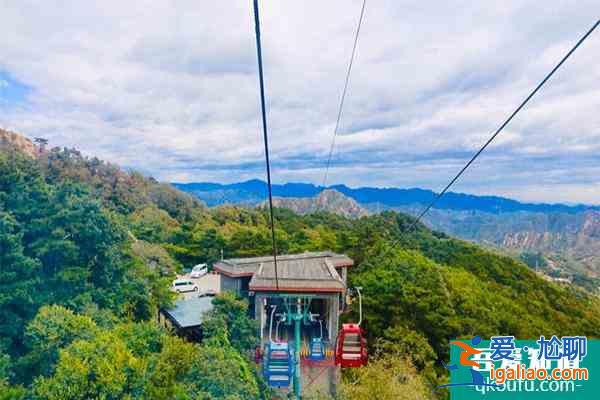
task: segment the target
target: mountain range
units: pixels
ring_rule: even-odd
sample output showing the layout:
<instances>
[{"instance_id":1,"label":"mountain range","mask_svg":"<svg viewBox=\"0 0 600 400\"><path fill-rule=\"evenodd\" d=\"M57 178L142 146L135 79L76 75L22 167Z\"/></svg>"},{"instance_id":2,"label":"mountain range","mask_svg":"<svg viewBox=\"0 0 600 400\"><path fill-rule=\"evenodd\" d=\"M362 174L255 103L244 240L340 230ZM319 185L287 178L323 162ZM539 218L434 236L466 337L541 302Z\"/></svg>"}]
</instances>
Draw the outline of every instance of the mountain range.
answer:
<instances>
[{"instance_id":1,"label":"mountain range","mask_svg":"<svg viewBox=\"0 0 600 400\"><path fill-rule=\"evenodd\" d=\"M402 393L424 393L418 399L429 399L434 387L448 381L446 369L434 367L451 352L447 338L473 336L474 326L478 334L530 337L548 331L560 336L573 332L590 337L600 331L600 298L559 281L558 285L513 258L420 226L408 234L405 229L413 220L405 214L388 211L375 215L353 198L331 188L310 197L275 197L275 204L309 216L279 210L275 215L276 232L265 210L246 207L204 207L199 200L171 186L72 149L36 145L21 136L9 134L0 146L0 399L54 399L107 398L156 399L181 394L180 398L225 398L256 399L273 397L253 371L249 354L254 354L259 337L253 337L255 323L248 318L247 301L232 294L222 294L204 321L214 329L205 329L204 343L196 345L155 324L157 311L173 307L172 281L185 267L222 259L272 255L274 232L279 255L334 250L353 259L356 266L346 272L352 286L361 287L367 306L361 315L355 301L345 317L352 321L364 315L364 333L367 343L376 344L365 373L368 378L392 371L376 384L400 382L401 386L381 398L401 398ZM435 209L431 215L514 215L518 224L521 211L494 214L481 211ZM580 239L595 238L595 220L587 219ZM362 399L372 398L373 384L361 384ZM423 388L405 383L404 371L412 371L409 379L419 379ZM348 214L349 219L321 210ZM561 213L570 217L582 213Z\"/></svg>"},{"instance_id":2,"label":"mountain range","mask_svg":"<svg viewBox=\"0 0 600 400\"><path fill-rule=\"evenodd\" d=\"M591 205L541 204L527 203L496 196L480 196L458 193L447 193L425 217L423 222L430 227L460 238L496 248L521 258L531 266L555 278L566 278L594 290L600 285L600 207ZM303 214L325 211L353 218L358 218L374 213L390 210L416 215L436 196L435 192L423 189L375 188L369 187L353 188L343 185L334 185L326 188L306 183L287 183L273 186L274 204ZM187 215L194 202L191 198L182 197L167 185L136 175L124 175L112 166L93 159L85 161L76 150L64 153L74 166L64 170L76 176L89 169L92 174L85 179L97 182L104 181L102 198L119 197L124 208L131 208L135 204L154 202L169 204L169 199L174 199L186 207L172 211L176 214L184 210ZM206 183L172 184L209 205L234 204L252 207L264 205L267 190L265 182L257 180L230 184ZM0 129L0 150L16 149L34 158L47 158L50 154L21 135ZM124 180L141 189L137 192L145 194L143 198L134 196L122 187ZM68 160L61 159L52 162L61 164Z\"/></svg>"},{"instance_id":3,"label":"mountain range","mask_svg":"<svg viewBox=\"0 0 600 400\"><path fill-rule=\"evenodd\" d=\"M528 203L497 196L481 196L448 192L425 217L423 222L432 228L463 239L494 247L514 254L552 277L573 280L595 290L600 282L600 206L533 203ZM274 205L288 208L300 214L327 211L350 217L357 218L368 214L391 210L417 215L437 195L433 191L416 188L407 189L362 187L354 189L344 185L334 185L326 188L306 183L273 184ZM232 184L202 183L173 184L178 188L194 195L209 206L232 204L251 206L264 206L267 190L266 183L258 179Z\"/></svg>"},{"instance_id":4,"label":"mountain range","mask_svg":"<svg viewBox=\"0 0 600 400\"><path fill-rule=\"evenodd\" d=\"M416 188L405 189L397 188L379 188L369 187L351 188L345 185L335 185L324 187L306 183L287 183L272 185L273 196L299 198L314 197L326 189L334 190L339 192L363 205L379 206L391 208L396 207L410 206L416 204L428 204L436 195L434 191ZM521 211L534 212L552 212L575 213L590 210L600 211L600 206L533 203L526 203L498 196L481 196L459 193L449 192L436 203L436 209L472 211L479 211L496 214L500 213ZM256 179L243 182L230 184L208 183L172 183L181 190L192 193L202 200L209 206L214 206L227 203L255 205L264 201L267 191L266 182Z\"/></svg>"}]
</instances>

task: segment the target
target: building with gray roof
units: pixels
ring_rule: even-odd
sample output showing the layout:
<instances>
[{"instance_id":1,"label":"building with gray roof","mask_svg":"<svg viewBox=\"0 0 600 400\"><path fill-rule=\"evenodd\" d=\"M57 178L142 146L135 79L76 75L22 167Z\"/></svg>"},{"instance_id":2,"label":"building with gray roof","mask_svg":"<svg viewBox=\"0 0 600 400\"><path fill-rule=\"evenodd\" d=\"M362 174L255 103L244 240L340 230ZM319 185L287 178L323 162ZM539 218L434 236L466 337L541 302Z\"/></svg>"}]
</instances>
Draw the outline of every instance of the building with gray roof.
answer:
<instances>
[{"instance_id":1,"label":"building with gray roof","mask_svg":"<svg viewBox=\"0 0 600 400\"><path fill-rule=\"evenodd\" d=\"M173 307L169 308L162 308L159 312L159 323L164 326L174 329L177 334L190 340L198 342L202 340L202 324L206 314L213 309L212 299L215 297L209 296L203 297L181 298L176 301Z\"/></svg>"},{"instance_id":2,"label":"building with gray roof","mask_svg":"<svg viewBox=\"0 0 600 400\"><path fill-rule=\"evenodd\" d=\"M257 319L263 349L268 341L282 342L291 342L295 340L293 325L284 315L300 306L311 317L307 320L303 320L301 328L301 358L303 387L313 385L319 376L328 378L324 380L334 387L339 380L339 372L333 363L333 351L339 328L339 316L344 308L347 288L347 269L354 265L353 260L347 256L329 251L322 251L277 256L277 272L273 256L226 259L213 264L213 268L220 276L220 291L233 291L249 300L251 317ZM326 357L315 366L308 356L312 339L319 339L323 341ZM324 367L328 371L324 376Z\"/></svg>"},{"instance_id":3,"label":"building with gray roof","mask_svg":"<svg viewBox=\"0 0 600 400\"><path fill-rule=\"evenodd\" d=\"M260 336L263 341L269 340L269 311L273 305L281 307L281 298L292 295L311 300L311 311L321 319L329 341L334 342L337 334L339 315L344 306L347 287L347 269L355 264L347 255L324 251L277 256L277 278L273 256L227 259L215 263L213 268L221 277L221 291L233 291L249 299L252 317L258 320L260 327Z\"/></svg>"}]
</instances>

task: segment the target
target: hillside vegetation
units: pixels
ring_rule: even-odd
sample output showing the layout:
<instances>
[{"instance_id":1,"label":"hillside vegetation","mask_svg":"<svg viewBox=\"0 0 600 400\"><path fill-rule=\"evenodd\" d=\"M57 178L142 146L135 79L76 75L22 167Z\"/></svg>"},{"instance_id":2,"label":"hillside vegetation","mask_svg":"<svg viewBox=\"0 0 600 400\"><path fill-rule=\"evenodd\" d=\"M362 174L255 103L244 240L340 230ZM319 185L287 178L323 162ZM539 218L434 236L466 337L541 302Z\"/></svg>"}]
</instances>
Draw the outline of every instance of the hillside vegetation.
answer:
<instances>
[{"instance_id":1,"label":"hillside vegetation","mask_svg":"<svg viewBox=\"0 0 600 400\"><path fill-rule=\"evenodd\" d=\"M498 248L517 257L530 259L532 254L539 254L544 267L537 270L553 278L564 278L594 294L600 294L600 206L524 203L506 198L491 196L480 196L449 192L422 219L427 226L459 238ZM350 188L344 185L334 185L326 188L310 184L288 183L273 186L277 206L288 208L302 214L323 210L351 217L358 217L387 210L417 216L436 195L433 191L420 189L376 188L370 187ZM250 206L263 205L266 183L257 179L244 182L224 185L212 183L175 184L176 186L212 206L231 204Z\"/></svg>"},{"instance_id":2,"label":"hillside vegetation","mask_svg":"<svg viewBox=\"0 0 600 400\"><path fill-rule=\"evenodd\" d=\"M175 271L200 262L214 262L224 253L225 257L264 255L272 251L266 210L226 206L207 209L186 194L142 176L68 150L54 149L36 159L13 150L0 152L0 362L0 392L12 398L59 399L127 398L132 399L245 399L268 398L269 394L248 355L255 343L253 322L245 317L246 302L228 295L217 298L217 307L207 323L207 340L201 345L188 344L151 323L157 308L172 301L168 287ZM357 262L348 275L352 285L363 286L365 323L372 352L379 354L365 370L347 376L341 391L342 398L369 399L371 376L397 376L397 383L382 388L381 398L394 398L394 393L409 393L408 398L434 398L432 386L448 379L438 360L447 360L450 338L510 333L520 338L533 338L543 334L596 336L600 330L600 304L598 299L576 289L561 287L538 277L525 264L420 226L414 232L405 232L413 217L389 211L375 216L351 219L323 212L301 216L285 209L276 209L276 231L279 251L289 253L328 249L349 254ZM354 311L344 318L356 319Z\"/></svg>"}]
</instances>

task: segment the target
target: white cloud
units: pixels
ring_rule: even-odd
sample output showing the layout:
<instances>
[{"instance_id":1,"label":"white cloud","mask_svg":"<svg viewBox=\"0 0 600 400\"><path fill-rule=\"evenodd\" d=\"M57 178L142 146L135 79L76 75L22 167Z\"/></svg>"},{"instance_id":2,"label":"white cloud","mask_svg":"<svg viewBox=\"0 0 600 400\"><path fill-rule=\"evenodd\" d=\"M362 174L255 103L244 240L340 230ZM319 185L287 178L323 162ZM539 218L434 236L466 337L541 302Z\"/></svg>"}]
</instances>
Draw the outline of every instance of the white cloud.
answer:
<instances>
[{"instance_id":1,"label":"white cloud","mask_svg":"<svg viewBox=\"0 0 600 400\"><path fill-rule=\"evenodd\" d=\"M264 176L251 1L120 1L55 3L57 2L3 1L0 69L29 87L26 104L0 109L0 125L34 136L45 136L55 145L72 146L129 167L147 171L164 180L189 181L214 180L231 181ZM597 18L597 1L581 0L576 7L564 2L546 2L542 9L536 1L474 2L454 1L430 3L369 0L329 181L360 185L402 185L439 189ZM361 0L262 2L264 56L275 179L321 181ZM600 143L600 67L595 60L600 51L600 32L596 32L573 56L459 184L460 190L511 193L518 197L547 177L568 201L587 201L600 193L592 165ZM527 200L558 200L558 190L529 190ZM572 186L573 176L585 176L589 185ZM551 176L565 162L569 173Z\"/></svg>"}]
</instances>

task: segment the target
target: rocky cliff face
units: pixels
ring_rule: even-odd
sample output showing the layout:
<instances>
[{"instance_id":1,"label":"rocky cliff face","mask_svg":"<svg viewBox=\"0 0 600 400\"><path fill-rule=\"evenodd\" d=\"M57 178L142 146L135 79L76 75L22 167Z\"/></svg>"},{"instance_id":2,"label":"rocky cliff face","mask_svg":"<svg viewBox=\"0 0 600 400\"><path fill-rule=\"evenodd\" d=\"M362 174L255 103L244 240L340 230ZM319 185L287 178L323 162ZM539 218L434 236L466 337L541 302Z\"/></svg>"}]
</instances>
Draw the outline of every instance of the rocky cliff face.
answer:
<instances>
[{"instance_id":1,"label":"rocky cliff face","mask_svg":"<svg viewBox=\"0 0 600 400\"><path fill-rule=\"evenodd\" d=\"M18 150L32 157L36 157L38 153L38 148L32 141L25 137L19 134L1 129L0 130L0 150L6 150L4 151L14 150Z\"/></svg>"},{"instance_id":2,"label":"rocky cliff face","mask_svg":"<svg viewBox=\"0 0 600 400\"><path fill-rule=\"evenodd\" d=\"M500 232L502 236L502 241L497 243L505 247L528 250L561 251L572 249L583 249L597 246L600 242L600 211L586 211L581 213L561 215L548 214L544 215L532 215L522 214L518 216L519 223L507 224L504 232ZM501 214L500 216L508 219L515 218Z\"/></svg>"},{"instance_id":3,"label":"rocky cliff face","mask_svg":"<svg viewBox=\"0 0 600 400\"><path fill-rule=\"evenodd\" d=\"M575 213L542 213L520 212L495 214L469 211L460 212L456 211L434 209L425 218L425 223L433 228L467 240L489 244L518 252L542 253L556 265L589 277L600 277L600 212L592 210ZM417 207L400 210L415 215Z\"/></svg>"},{"instance_id":4,"label":"rocky cliff face","mask_svg":"<svg viewBox=\"0 0 600 400\"><path fill-rule=\"evenodd\" d=\"M354 200L335 190L328 189L321 192L316 197L304 198L290 198L274 197L273 202L275 207L287 208L299 214L307 214L319 211L325 211L351 218L357 218L368 215L368 211L362 207Z\"/></svg>"}]
</instances>

